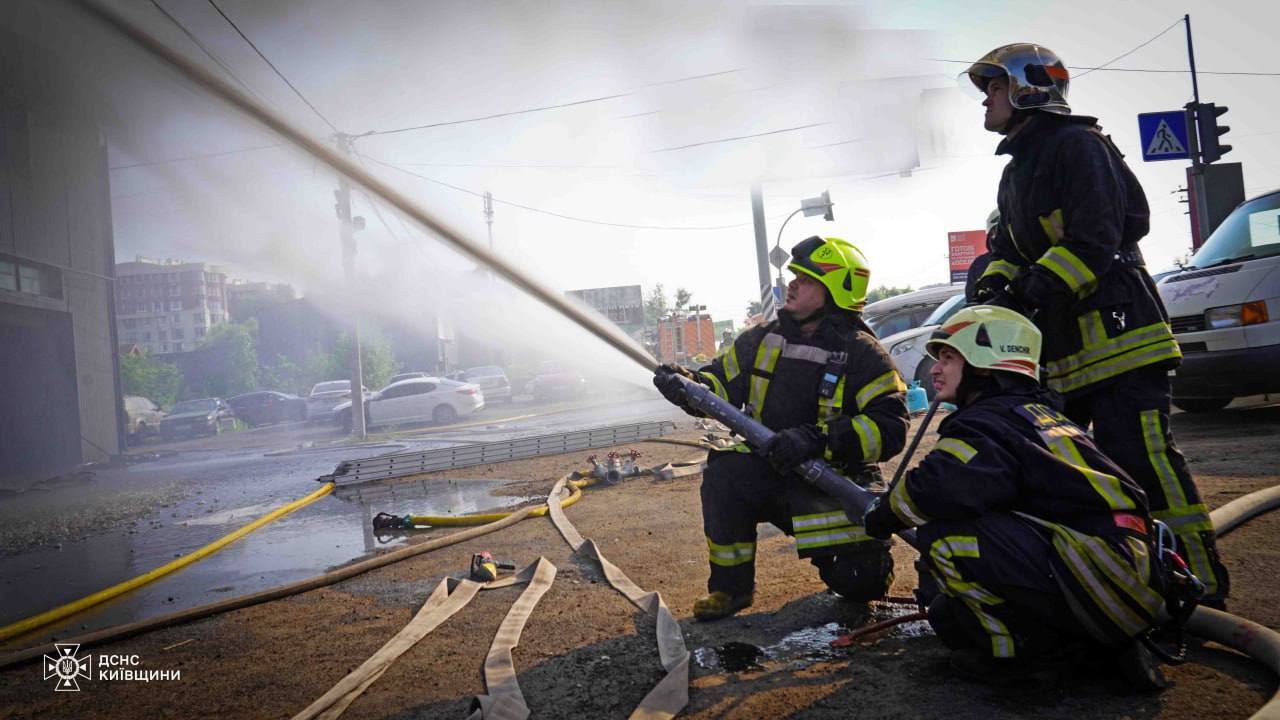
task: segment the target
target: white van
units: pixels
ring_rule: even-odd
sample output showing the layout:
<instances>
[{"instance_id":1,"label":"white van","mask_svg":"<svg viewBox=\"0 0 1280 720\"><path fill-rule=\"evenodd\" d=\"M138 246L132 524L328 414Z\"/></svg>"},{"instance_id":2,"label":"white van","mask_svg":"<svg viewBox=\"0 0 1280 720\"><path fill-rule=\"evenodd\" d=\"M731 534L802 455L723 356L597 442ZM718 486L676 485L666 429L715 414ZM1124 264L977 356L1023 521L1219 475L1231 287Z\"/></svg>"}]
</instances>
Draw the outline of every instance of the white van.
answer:
<instances>
[{"instance_id":1,"label":"white van","mask_svg":"<svg viewBox=\"0 0 1280 720\"><path fill-rule=\"evenodd\" d=\"M1235 209L1192 257L1188 266L1161 279L1157 286L1184 357L1173 377L1173 404L1189 412L1204 412L1222 409L1235 397L1280 392L1280 190L1248 200Z\"/></svg>"}]
</instances>

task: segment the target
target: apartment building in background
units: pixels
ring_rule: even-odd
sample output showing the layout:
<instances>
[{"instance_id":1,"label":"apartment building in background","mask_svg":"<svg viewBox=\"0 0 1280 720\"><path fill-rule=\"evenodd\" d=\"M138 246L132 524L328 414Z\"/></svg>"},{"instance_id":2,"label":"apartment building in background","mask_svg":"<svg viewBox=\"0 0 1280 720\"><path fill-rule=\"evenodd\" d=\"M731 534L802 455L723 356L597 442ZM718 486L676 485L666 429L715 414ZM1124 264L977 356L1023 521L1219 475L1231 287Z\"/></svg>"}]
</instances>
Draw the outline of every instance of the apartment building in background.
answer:
<instances>
[{"instance_id":1,"label":"apartment building in background","mask_svg":"<svg viewBox=\"0 0 1280 720\"><path fill-rule=\"evenodd\" d=\"M221 267L200 262L184 262L176 260L155 260L139 256L133 262L117 263L116 269L115 295L118 339L123 348L137 347L151 354L179 353L194 350L212 328L230 321L227 294L227 275Z\"/></svg>"}]
</instances>

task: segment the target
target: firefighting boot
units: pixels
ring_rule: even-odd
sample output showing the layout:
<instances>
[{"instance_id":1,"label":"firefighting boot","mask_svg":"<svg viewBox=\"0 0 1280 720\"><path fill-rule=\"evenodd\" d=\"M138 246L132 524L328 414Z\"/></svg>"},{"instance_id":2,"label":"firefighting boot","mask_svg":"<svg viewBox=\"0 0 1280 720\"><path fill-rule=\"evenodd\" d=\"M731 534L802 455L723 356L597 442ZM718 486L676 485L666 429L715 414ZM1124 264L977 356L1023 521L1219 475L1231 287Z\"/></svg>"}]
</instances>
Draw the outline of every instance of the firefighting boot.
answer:
<instances>
[{"instance_id":1,"label":"firefighting boot","mask_svg":"<svg viewBox=\"0 0 1280 720\"><path fill-rule=\"evenodd\" d=\"M720 591L715 591L701 597L695 601L693 610L695 618L702 621L708 621L721 619L731 616L740 610L749 607L753 604L753 593L749 592L744 594L733 595Z\"/></svg>"}]
</instances>

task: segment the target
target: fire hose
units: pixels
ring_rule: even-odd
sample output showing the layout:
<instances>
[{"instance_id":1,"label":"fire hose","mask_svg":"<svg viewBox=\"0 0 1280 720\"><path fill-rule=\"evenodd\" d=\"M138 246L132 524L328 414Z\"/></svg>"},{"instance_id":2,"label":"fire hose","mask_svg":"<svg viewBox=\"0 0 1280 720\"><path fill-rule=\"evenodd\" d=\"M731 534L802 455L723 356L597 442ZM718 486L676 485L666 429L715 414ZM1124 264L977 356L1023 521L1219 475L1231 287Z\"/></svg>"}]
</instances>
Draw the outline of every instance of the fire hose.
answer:
<instances>
[{"instance_id":1,"label":"fire hose","mask_svg":"<svg viewBox=\"0 0 1280 720\"><path fill-rule=\"evenodd\" d=\"M745 439L749 444L757 448L764 447L773 437L775 433L725 401L705 386L677 374L684 387L687 404L693 409L717 420ZM801 464L795 471L810 485L836 499L852 522L860 524L867 507L877 496L873 493L855 484L820 460L810 459ZM910 545L916 548L916 534L914 529L899 531L898 536ZM905 466L907 458L901 463Z\"/></svg>"}]
</instances>

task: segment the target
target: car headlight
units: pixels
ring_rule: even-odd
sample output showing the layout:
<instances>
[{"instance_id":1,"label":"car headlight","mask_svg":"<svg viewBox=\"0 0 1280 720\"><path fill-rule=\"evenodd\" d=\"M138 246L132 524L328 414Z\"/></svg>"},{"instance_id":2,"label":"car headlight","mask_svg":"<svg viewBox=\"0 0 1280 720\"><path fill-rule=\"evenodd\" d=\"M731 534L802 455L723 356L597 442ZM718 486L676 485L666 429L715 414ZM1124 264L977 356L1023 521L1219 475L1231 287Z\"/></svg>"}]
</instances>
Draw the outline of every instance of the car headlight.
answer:
<instances>
[{"instance_id":1,"label":"car headlight","mask_svg":"<svg viewBox=\"0 0 1280 720\"><path fill-rule=\"evenodd\" d=\"M890 350L890 354L895 357L900 355L911 349L912 345L911 341L902 341L892 346Z\"/></svg>"},{"instance_id":2,"label":"car headlight","mask_svg":"<svg viewBox=\"0 0 1280 720\"><path fill-rule=\"evenodd\" d=\"M1219 329L1265 323L1269 320L1265 301L1255 301L1241 304L1212 308L1205 312L1206 326L1211 329Z\"/></svg>"}]
</instances>

